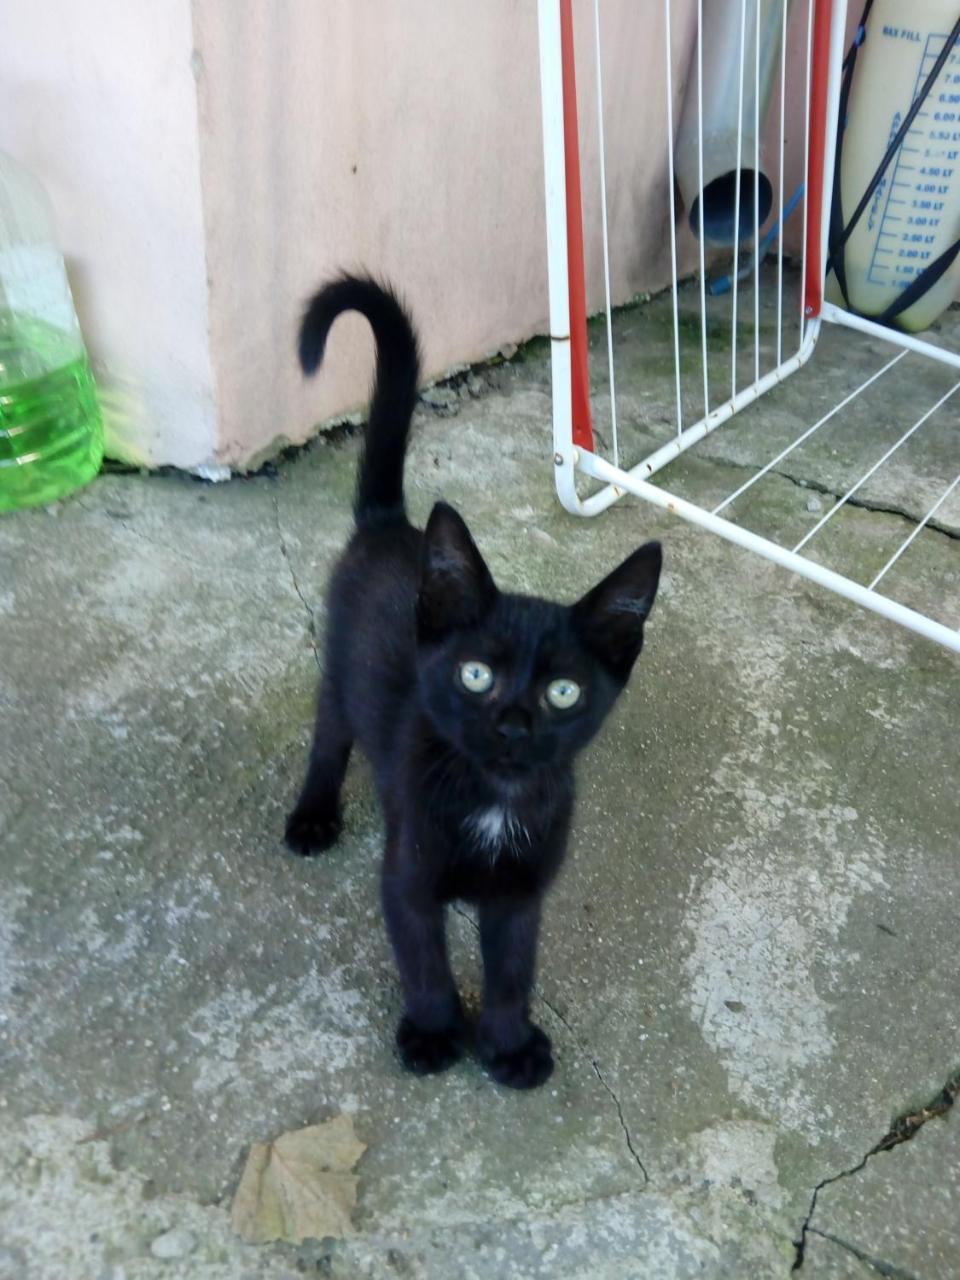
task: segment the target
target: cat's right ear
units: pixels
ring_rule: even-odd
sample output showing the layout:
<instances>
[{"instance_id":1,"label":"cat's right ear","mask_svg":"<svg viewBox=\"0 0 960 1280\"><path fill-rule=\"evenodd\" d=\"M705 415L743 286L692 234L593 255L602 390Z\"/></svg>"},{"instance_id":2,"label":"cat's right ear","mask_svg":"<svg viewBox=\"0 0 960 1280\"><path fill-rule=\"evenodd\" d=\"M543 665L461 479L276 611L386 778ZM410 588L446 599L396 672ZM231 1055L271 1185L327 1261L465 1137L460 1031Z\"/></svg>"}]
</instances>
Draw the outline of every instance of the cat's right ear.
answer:
<instances>
[{"instance_id":1,"label":"cat's right ear","mask_svg":"<svg viewBox=\"0 0 960 1280\"><path fill-rule=\"evenodd\" d=\"M438 640L452 630L476 625L486 614L495 600L497 591L491 575L462 518L450 505L440 502L434 506L424 532L421 559L421 575L416 607L418 638L422 641Z\"/></svg>"}]
</instances>

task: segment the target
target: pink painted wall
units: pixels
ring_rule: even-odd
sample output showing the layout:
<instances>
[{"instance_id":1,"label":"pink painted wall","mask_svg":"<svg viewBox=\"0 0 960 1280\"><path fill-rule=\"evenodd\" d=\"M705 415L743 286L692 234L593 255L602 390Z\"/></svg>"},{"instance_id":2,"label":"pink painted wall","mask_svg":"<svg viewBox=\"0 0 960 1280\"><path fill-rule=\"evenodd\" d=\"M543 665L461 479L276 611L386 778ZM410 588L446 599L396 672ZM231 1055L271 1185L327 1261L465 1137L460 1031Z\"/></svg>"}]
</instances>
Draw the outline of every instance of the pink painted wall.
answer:
<instances>
[{"instance_id":1,"label":"pink painted wall","mask_svg":"<svg viewBox=\"0 0 960 1280\"><path fill-rule=\"evenodd\" d=\"M139 463L175 462L196 468L212 460L216 445L217 413L209 337L195 86L191 63L191 0L2 0L0 30L0 146L33 171L50 193L84 335L94 357L105 410L109 452Z\"/></svg>"},{"instance_id":2,"label":"pink painted wall","mask_svg":"<svg viewBox=\"0 0 960 1280\"><path fill-rule=\"evenodd\" d=\"M220 399L220 459L236 466L278 437L303 441L321 420L363 401L370 371L370 345L362 323L348 317L335 329L324 374L314 385L303 386L292 357L296 317L308 291L337 268L361 265L381 274L402 288L423 330L426 372L434 374L546 329L547 308L536 4L531 0L406 0L402 6L364 0L344 4L194 1L195 42L203 62L199 77L200 129L213 354ZM608 168L616 298L664 284L668 278L665 149L650 142L665 135L661 6L609 0L603 5ZM591 3L577 0L586 192L595 193L597 165ZM599 207L588 199L585 217L592 306L600 305ZM695 6L687 0L674 6L677 34L688 28ZM676 36L679 90L686 58Z\"/></svg>"}]
</instances>

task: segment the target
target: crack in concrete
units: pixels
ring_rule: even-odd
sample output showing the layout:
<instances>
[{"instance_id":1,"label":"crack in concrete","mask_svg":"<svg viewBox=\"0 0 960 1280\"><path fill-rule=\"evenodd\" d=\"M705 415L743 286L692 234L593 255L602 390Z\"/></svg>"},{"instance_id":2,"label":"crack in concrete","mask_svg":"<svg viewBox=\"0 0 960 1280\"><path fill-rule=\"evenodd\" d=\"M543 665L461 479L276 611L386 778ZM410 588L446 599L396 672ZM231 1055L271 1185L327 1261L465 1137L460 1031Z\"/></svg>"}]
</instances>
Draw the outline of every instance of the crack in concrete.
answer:
<instances>
[{"instance_id":1,"label":"crack in concrete","mask_svg":"<svg viewBox=\"0 0 960 1280\"><path fill-rule=\"evenodd\" d=\"M949 1078L944 1086L929 1103L915 1111L908 1112L896 1118L888 1131L874 1147L870 1149L856 1165L822 1180L814 1189L807 1215L802 1225L800 1236L795 1242L796 1255L792 1271L799 1271L803 1265L808 1232L814 1231L821 1235L827 1235L812 1226L820 1192L826 1187L845 1178L853 1177L863 1169L871 1158L912 1139L929 1120L946 1114L953 1106L960 1092L960 1069ZM904 1273L888 1272L896 1280L913 1280Z\"/></svg>"},{"instance_id":2,"label":"crack in concrete","mask_svg":"<svg viewBox=\"0 0 960 1280\"><path fill-rule=\"evenodd\" d=\"M593 1072L613 1101L617 1111L619 1122L625 1138L626 1145L644 1180L644 1187L650 1183L649 1175L643 1162L634 1146L619 1098L602 1073L598 1060L592 1056L582 1043L578 1034L567 1019L545 994L539 984L533 984L533 994L542 1003L567 1031L576 1046L588 1056ZM454 903L453 910L479 932L479 926L473 918Z\"/></svg>"},{"instance_id":3,"label":"crack in concrete","mask_svg":"<svg viewBox=\"0 0 960 1280\"><path fill-rule=\"evenodd\" d=\"M476 921L466 912L454 902L451 904L452 910L469 924L475 931L479 933L479 927Z\"/></svg>"},{"instance_id":4,"label":"crack in concrete","mask_svg":"<svg viewBox=\"0 0 960 1280\"><path fill-rule=\"evenodd\" d=\"M648 1172L633 1144L632 1139L619 1098L602 1073L598 1059L591 1057L591 1065L595 1074L615 1104L628 1149L643 1176L645 1186L650 1181ZM577 1034L566 1018L546 996L540 987L535 984L534 993L567 1030L578 1047L583 1048Z\"/></svg>"},{"instance_id":5,"label":"crack in concrete","mask_svg":"<svg viewBox=\"0 0 960 1280\"><path fill-rule=\"evenodd\" d=\"M811 1232L832 1243L848 1252L887 1280L919 1280L919 1277L914 1274L867 1253L851 1243L829 1233L810 1228Z\"/></svg>"},{"instance_id":6,"label":"crack in concrete","mask_svg":"<svg viewBox=\"0 0 960 1280\"><path fill-rule=\"evenodd\" d=\"M280 552L287 566L294 589L307 615L308 621L307 627L311 646L318 669L322 671L322 664L317 642L317 625L315 615L301 588L288 548L282 525L278 496L275 492L272 497Z\"/></svg>"},{"instance_id":7,"label":"crack in concrete","mask_svg":"<svg viewBox=\"0 0 960 1280\"><path fill-rule=\"evenodd\" d=\"M645 1185L649 1183L649 1176L645 1167L633 1144L630 1132L625 1120L621 1103L616 1093L608 1083L602 1073L599 1064L596 1059L592 1059L592 1067L597 1077L615 1104L620 1124L623 1131L627 1147L643 1177Z\"/></svg>"},{"instance_id":8,"label":"crack in concrete","mask_svg":"<svg viewBox=\"0 0 960 1280\"><path fill-rule=\"evenodd\" d=\"M921 520L902 507L887 505L851 496L844 505L860 510L899 517L915 527L921 524ZM820 481L807 477L801 478L774 467L767 475L775 475L802 489L839 501L844 495L833 490ZM703 461L715 465L740 471L754 472L760 469L755 464L737 462L723 457L704 456ZM934 531L952 540L960 540L960 532L936 520L928 520L923 529Z\"/></svg>"}]
</instances>

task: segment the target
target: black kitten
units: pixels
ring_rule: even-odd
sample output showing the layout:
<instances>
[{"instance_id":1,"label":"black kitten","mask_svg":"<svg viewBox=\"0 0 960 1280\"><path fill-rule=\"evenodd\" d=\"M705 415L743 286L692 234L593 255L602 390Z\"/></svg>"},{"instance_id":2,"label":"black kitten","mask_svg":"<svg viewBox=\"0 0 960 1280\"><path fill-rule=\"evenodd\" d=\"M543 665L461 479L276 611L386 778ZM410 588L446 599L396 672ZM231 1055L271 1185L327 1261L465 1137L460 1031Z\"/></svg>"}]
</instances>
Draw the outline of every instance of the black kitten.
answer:
<instances>
[{"instance_id":1,"label":"black kitten","mask_svg":"<svg viewBox=\"0 0 960 1280\"><path fill-rule=\"evenodd\" d=\"M656 595L662 555L657 542L640 548L573 607L499 591L463 520L450 505L436 504L422 533L405 516L402 479L406 443L417 394L420 354L412 324L394 295L368 278L343 277L325 286L308 305L300 333L299 360L308 376L320 366L329 329L340 312L356 309L370 321L377 342L377 371L355 501L356 529L330 581L325 670L306 782L285 829L288 846L304 855L329 848L341 832L340 789L354 740L372 763L387 828L381 896L404 991L406 1009L396 1036L404 1065L420 1073L444 1070L464 1053L467 1026L445 949L445 904L456 898L477 903L486 983L476 1042L480 1058L496 1081L521 1089L543 1084L553 1069L549 1039L529 1018L541 901L565 854L574 791L572 758L593 737L625 684L643 643L643 625Z\"/></svg>"}]
</instances>

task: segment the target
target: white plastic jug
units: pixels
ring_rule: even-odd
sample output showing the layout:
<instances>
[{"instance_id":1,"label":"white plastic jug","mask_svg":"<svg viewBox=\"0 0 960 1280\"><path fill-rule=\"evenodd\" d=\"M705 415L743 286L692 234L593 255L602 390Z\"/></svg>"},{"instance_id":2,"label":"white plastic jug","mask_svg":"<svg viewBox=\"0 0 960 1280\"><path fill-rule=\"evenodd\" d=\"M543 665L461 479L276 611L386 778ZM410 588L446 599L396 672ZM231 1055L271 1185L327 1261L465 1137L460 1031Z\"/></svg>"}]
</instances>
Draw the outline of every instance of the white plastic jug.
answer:
<instances>
[{"instance_id":1,"label":"white plastic jug","mask_svg":"<svg viewBox=\"0 0 960 1280\"><path fill-rule=\"evenodd\" d=\"M847 294L851 307L867 317L881 317L921 273L954 245L960 235L960 43L955 44L899 149L842 250ZM843 222L847 223L870 183L887 149L935 65L960 14L958 0L874 0L854 73L843 138L840 176ZM888 322L904 330L917 331L927 328L960 292L960 256L918 300ZM833 271L827 281L827 295L834 303L845 304Z\"/></svg>"}]
</instances>

